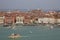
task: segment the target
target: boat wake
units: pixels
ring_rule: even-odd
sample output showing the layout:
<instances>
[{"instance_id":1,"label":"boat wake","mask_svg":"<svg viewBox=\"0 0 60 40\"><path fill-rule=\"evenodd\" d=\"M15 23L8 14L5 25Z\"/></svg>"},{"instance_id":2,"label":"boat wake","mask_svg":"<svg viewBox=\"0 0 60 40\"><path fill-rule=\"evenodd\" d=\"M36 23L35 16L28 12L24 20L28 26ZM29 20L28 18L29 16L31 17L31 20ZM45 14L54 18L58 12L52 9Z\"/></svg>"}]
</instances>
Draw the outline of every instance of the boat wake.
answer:
<instances>
[{"instance_id":1,"label":"boat wake","mask_svg":"<svg viewBox=\"0 0 60 40\"><path fill-rule=\"evenodd\" d=\"M14 36L8 36L8 38L12 38L13 39L25 37L30 37L28 36L18 36L12 37Z\"/></svg>"},{"instance_id":2,"label":"boat wake","mask_svg":"<svg viewBox=\"0 0 60 40\"><path fill-rule=\"evenodd\" d=\"M30 37L28 36L19 36L22 37Z\"/></svg>"}]
</instances>

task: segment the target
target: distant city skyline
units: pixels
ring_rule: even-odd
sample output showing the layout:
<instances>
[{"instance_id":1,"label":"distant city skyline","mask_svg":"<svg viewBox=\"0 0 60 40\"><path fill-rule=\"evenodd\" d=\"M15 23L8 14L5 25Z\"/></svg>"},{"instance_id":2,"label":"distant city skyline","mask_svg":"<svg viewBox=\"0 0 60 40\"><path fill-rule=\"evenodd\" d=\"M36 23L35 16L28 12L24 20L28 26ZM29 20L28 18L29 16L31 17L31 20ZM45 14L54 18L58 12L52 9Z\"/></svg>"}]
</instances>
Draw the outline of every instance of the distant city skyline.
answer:
<instances>
[{"instance_id":1,"label":"distant city skyline","mask_svg":"<svg viewBox=\"0 0 60 40\"><path fill-rule=\"evenodd\" d=\"M0 10L11 9L38 9L39 8L45 10L60 10L60 6L59 3L60 5L60 0L0 0Z\"/></svg>"}]
</instances>

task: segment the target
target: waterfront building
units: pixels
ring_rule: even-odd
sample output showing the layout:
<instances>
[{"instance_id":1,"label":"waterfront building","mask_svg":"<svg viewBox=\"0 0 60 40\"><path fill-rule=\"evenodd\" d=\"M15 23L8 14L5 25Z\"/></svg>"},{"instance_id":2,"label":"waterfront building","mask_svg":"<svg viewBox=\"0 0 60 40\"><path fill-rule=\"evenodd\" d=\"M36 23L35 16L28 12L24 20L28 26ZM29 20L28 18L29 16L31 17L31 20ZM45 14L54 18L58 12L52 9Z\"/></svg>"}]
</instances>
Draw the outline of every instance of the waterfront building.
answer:
<instances>
[{"instance_id":1,"label":"waterfront building","mask_svg":"<svg viewBox=\"0 0 60 40\"><path fill-rule=\"evenodd\" d=\"M49 23L51 24L55 24L56 23L56 19L54 18L49 18Z\"/></svg>"},{"instance_id":2,"label":"waterfront building","mask_svg":"<svg viewBox=\"0 0 60 40\"><path fill-rule=\"evenodd\" d=\"M43 20L43 23L48 23L48 21L49 21L47 17L43 18L42 22Z\"/></svg>"},{"instance_id":3,"label":"waterfront building","mask_svg":"<svg viewBox=\"0 0 60 40\"><path fill-rule=\"evenodd\" d=\"M44 16L46 17L45 21L46 19L47 23L53 24L56 23L56 19L55 18L54 13L48 13Z\"/></svg>"},{"instance_id":4,"label":"waterfront building","mask_svg":"<svg viewBox=\"0 0 60 40\"><path fill-rule=\"evenodd\" d=\"M4 23L4 19L5 17L4 16L0 16L0 24L3 24Z\"/></svg>"},{"instance_id":5,"label":"waterfront building","mask_svg":"<svg viewBox=\"0 0 60 40\"><path fill-rule=\"evenodd\" d=\"M51 24L53 24L57 23L57 12L53 11L51 11L49 12L50 16L50 20L49 20Z\"/></svg>"},{"instance_id":6,"label":"waterfront building","mask_svg":"<svg viewBox=\"0 0 60 40\"><path fill-rule=\"evenodd\" d=\"M60 11L57 15L57 23L60 24Z\"/></svg>"},{"instance_id":7,"label":"waterfront building","mask_svg":"<svg viewBox=\"0 0 60 40\"><path fill-rule=\"evenodd\" d=\"M15 18L16 20L15 14L11 12L5 12L7 13L3 16L5 16L4 21L4 25L10 24L14 24L15 22Z\"/></svg>"},{"instance_id":8,"label":"waterfront building","mask_svg":"<svg viewBox=\"0 0 60 40\"><path fill-rule=\"evenodd\" d=\"M38 23L43 23L43 18L38 18Z\"/></svg>"},{"instance_id":9,"label":"waterfront building","mask_svg":"<svg viewBox=\"0 0 60 40\"><path fill-rule=\"evenodd\" d=\"M0 13L0 24L3 24L4 22L4 18L5 18L3 13L1 11Z\"/></svg>"},{"instance_id":10,"label":"waterfront building","mask_svg":"<svg viewBox=\"0 0 60 40\"><path fill-rule=\"evenodd\" d=\"M58 24L60 24L60 18L58 18L57 21Z\"/></svg>"},{"instance_id":11,"label":"waterfront building","mask_svg":"<svg viewBox=\"0 0 60 40\"><path fill-rule=\"evenodd\" d=\"M33 19L35 20L33 22L36 24L40 23L38 21L38 17L34 17Z\"/></svg>"},{"instance_id":12,"label":"waterfront building","mask_svg":"<svg viewBox=\"0 0 60 40\"><path fill-rule=\"evenodd\" d=\"M29 19L24 19L24 24L31 24Z\"/></svg>"},{"instance_id":13,"label":"waterfront building","mask_svg":"<svg viewBox=\"0 0 60 40\"><path fill-rule=\"evenodd\" d=\"M31 22L30 16L26 15L24 17L24 22L23 20L24 24L31 24L32 20Z\"/></svg>"},{"instance_id":14,"label":"waterfront building","mask_svg":"<svg viewBox=\"0 0 60 40\"><path fill-rule=\"evenodd\" d=\"M45 18L39 18L38 21L39 23L43 23L48 24L48 23L53 24L55 23L55 19L53 18L43 17Z\"/></svg>"},{"instance_id":15,"label":"waterfront building","mask_svg":"<svg viewBox=\"0 0 60 40\"><path fill-rule=\"evenodd\" d=\"M16 24L19 24L17 23L22 24L23 24L24 17L22 16L16 16Z\"/></svg>"},{"instance_id":16,"label":"waterfront building","mask_svg":"<svg viewBox=\"0 0 60 40\"><path fill-rule=\"evenodd\" d=\"M38 17L38 22L41 23L45 23L45 24L49 23L54 24L55 23L55 19L53 15L52 17L49 13L44 13L41 17L41 14L39 18Z\"/></svg>"},{"instance_id":17,"label":"waterfront building","mask_svg":"<svg viewBox=\"0 0 60 40\"><path fill-rule=\"evenodd\" d=\"M52 24L56 23L60 23L60 12L57 14L58 13L54 11L44 12L39 9L37 10L33 10L28 12L18 11L19 10L15 11L11 11L5 12L0 12L0 23L9 24L16 24L14 23L19 24L30 24L34 23L38 24L39 23L43 23L47 24L48 23ZM2 13L3 13L3 14L2 15Z\"/></svg>"},{"instance_id":18,"label":"waterfront building","mask_svg":"<svg viewBox=\"0 0 60 40\"><path fill-rule=\"evenodd\" d=\"M4 24L12 24L12 19L11 15L5 15Z\"/></svg>"}]
</instances>

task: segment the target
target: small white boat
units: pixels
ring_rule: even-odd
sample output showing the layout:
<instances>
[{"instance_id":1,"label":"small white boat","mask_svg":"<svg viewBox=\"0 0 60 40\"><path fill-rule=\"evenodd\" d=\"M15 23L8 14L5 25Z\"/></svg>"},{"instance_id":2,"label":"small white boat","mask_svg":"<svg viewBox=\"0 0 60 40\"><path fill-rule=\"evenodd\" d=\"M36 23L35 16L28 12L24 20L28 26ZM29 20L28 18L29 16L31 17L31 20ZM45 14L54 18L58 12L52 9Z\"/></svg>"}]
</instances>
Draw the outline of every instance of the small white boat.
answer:
<instances>
[{"instance_id":1,"label":"small white boat","mask_svg":"<svg viewBox=\"0 0 60 40\"><path fill-rule=\"evenodd\" d=\"M53 26L49 27L52 29L53 29Z\"/></svg>"},{"instance_id":2,"label":"small white boat","mask_svg":"<svg viewBox=\"0 0 60 40\"><path fill-rule=\"evenodd\" d=\"M15 33L11 34L11 35L7 37L12 38L17 38L21 36L18 34L13 34Z\"/></svg>"},{"instance_id":3,"label":"small white boat","mask_svg":"<svg viewBox=\"0 0 60 40\"><path fill-rule=\"evenodd\" d=\"M15 27L12 27L12 29L15 29Z\"/></svg>"}]
</instances>

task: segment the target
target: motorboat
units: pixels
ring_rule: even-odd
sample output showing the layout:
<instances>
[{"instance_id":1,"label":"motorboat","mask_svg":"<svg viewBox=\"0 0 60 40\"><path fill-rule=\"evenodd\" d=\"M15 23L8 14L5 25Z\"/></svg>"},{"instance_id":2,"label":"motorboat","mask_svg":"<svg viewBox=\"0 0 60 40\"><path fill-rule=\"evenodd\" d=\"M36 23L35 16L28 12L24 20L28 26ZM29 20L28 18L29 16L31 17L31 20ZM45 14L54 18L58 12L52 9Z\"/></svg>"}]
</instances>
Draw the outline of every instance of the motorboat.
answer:
<instances>
[{"instance_id":1,"label":"motorboat","mask_svg":"<svg viewBox=\"0 0 60 40\"><path fill-rule=\"evenodd\" d=\"M51 26L51 29L53 29L53 26Z\"/></svg>"},{"instance_id":2,"label":"motorboat","mask_svg":"<svg viewBox=\"0 0 60 40\"><path fill-rule=\"evenodd\" d=\"M7 37L12 38L19 38L21 36L18 34L13 34L15 33L11 34L11 35Z\"/></svg>"}]
</instances>

